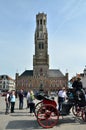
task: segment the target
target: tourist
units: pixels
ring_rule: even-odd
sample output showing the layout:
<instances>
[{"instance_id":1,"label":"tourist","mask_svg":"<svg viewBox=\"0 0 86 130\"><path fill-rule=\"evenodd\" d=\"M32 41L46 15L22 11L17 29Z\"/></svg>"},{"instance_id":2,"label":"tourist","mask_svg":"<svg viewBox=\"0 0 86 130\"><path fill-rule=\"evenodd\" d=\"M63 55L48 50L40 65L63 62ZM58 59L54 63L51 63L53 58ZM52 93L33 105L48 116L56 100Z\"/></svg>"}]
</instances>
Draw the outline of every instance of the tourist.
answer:
<instances>
[{"instance_id":1,"label":"tourist","mask_svg":"<svg viewBox=\"0 0 86 130\"><path fill-rule=\"evenodd\" d=\"M34 100L35 100L33 91L30 91L30 96L28 100L29 102L30 111L30 115L34 115L35 109L35 104Z\"/></svg>"},{"instance_id":2,"label":"tourist","mask_svg":"<svg viewBox=\"0 0 86 130\"><path fill-rule=\"evenodd\" d=\"M5 98L6 105L6 109L5 114L9 114L10 104L10 92L8 91Z\"/></svg>"},{"instance_id":3,"label":"tourist","mask_svg":"<svg viewBox=\"0 0 86 130\"><path fill-rule=\"evenodd\" d=\"M23 109L23 105L24 95L23 89L21 89L19 93L19 109Z\"/></svg>"},{"instance_id":4,"label":"tourist","mask_svg":"<svg viewBox=\"0 0 86 130\"><path fill-rule=\"evenodd\" d=\"M11 97L11 113L14 113L15 101L15 91L12 91L11 94L10 99Z\"/></svg>"},{"instance_id":5,"label":"tourist","mask_svg":"<svg viewBox=\"0 0 86 130\"><path fill-rule=\"evenodd\" d=\"M58 96L58 100L59 108L58 109L61 113L62 109L62 107L63 101L64 103L67 98L67 96L66 91L64 86L60 91L59 89Z\"/></svg>"},{"instance_id":6,"label":"tourist","mask_svg":"<svg viewBox=\"0 0 86 130\"><path fill-rule=\"evenodd\" d=\"M30 91L28 91L26 97L27 103L27 107L25 108L29 108L29 103L30 95Z\"/></svg>"}]
</instances>

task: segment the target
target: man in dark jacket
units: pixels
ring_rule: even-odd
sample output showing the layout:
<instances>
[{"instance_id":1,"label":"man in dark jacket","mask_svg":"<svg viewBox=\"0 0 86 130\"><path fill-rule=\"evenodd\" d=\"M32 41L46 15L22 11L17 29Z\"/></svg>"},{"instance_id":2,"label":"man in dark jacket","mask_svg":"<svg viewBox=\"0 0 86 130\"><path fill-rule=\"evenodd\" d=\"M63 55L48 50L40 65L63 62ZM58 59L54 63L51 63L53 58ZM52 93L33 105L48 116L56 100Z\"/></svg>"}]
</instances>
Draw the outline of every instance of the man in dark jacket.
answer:
<instances>
[{"instance_id":1,"label":"man in dark jacket","mask_svg":"<svg viewBox=\"0 0 86 130\"><path fill-rule=\"evenodd\" d=\"M22 89L21 89L19 93L19 109L23 109L23 103L24 93Z\"/></svg>"},{"instance_id":2,"label":"man in dark jacket","mask_svg":"<svg viewBox=\"0 0 86 130\"><path fill-rule=\"evenodd\" d=\"M75 79L72 85L72 86L76 92L77 91L83 89L83 84L82 86L81 77L80 79L79 77Z\"/></svg>"}]
</instances>

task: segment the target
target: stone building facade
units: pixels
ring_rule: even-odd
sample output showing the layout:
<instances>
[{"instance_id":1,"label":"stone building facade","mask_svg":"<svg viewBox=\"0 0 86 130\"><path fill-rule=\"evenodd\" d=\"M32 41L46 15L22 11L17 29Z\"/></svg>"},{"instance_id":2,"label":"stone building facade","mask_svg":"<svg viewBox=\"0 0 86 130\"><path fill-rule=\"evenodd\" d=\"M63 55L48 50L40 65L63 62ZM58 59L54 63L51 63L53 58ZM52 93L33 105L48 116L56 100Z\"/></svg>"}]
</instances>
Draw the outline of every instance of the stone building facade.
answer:
<instances>
[{"instance_id":1,"label":"stone building facade","mask_svg":"<svg viewBox=\"0 0 86 130\"><path fill-rule=\"evenodd\" d=\"M55 91L64 86L64 87L68 87L68 73L67 73L64 75L59 69L55 70L57 69L49 69L49 62L48 45L48 40L47 23L47 15L43 13L38 13L36 16L36 27L34 39L35 47L35 54L33 56L33 70L25 70L20 76L17 72L16 75L16 88L17 90L21 88L23 88L25 90L31 90L29 89L36 90L43 89L45 91Z\"/></svg>"},{"instance_id":2,"label":"stone building facade","mask_svg":"<svg viewBox=\"0 0 86 130\"><path fill-rule=\"evenodd\" d=\"M0 90L7 91L15 90L15 80L10 77L7 75L0 75Z\"/></svg>"}]
</instances>

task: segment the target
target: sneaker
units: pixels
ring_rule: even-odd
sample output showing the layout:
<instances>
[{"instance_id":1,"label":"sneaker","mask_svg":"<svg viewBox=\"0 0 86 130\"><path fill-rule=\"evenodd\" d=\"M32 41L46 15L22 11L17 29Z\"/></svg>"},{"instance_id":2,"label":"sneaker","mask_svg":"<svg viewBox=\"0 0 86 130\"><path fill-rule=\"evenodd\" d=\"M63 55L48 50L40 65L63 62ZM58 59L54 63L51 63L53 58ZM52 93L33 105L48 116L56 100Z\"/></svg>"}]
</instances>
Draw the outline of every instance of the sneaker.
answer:
<instances>
[{"instance_id":1,"label":"sneaker","mask_svg":"<svg viewBox=\"0 0 86 130\"><path fill-rule=\"evenodd\" d=\"M9 114L9 112L5 112L5 115Z\"/></svg>"},{"instance_id":2,"label":"sneaker","mask_svg":"<svg viewBox=\"0 0 86 130\"><path fill-rule=\"evenodd\" d=\"M32 113L32 116L34 116L34 113Z\"/></svg>"}]
</instances>

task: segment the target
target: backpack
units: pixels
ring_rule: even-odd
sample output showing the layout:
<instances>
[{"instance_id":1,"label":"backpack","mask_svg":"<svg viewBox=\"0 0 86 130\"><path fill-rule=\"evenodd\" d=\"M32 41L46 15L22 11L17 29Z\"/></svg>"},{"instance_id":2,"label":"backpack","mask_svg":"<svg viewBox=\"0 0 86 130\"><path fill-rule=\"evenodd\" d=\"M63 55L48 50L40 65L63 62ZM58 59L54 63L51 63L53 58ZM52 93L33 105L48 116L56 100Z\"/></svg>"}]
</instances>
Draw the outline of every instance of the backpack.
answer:
<instances>
[{"instance_id":1,"label":"backpack","mask_svg":"<svg viewBox=\"0 0 86 130\"><path fill-rule=\"evenodd\" d=\"M11 100L11 96L9 95L7 99L7 95L6 95L5 99L6 103L7 101L10 102Z\"/></svg>"},{"instance_id":2,"label":"backpack","mask_svg":"<svg viewBox=\"0 0 86 130\"><path fill-rule=\"evenodd\" d=\"M30 100L32 103L34 99L34 95L31 94L30 96Z\"/></svg>"}]
</instances>

